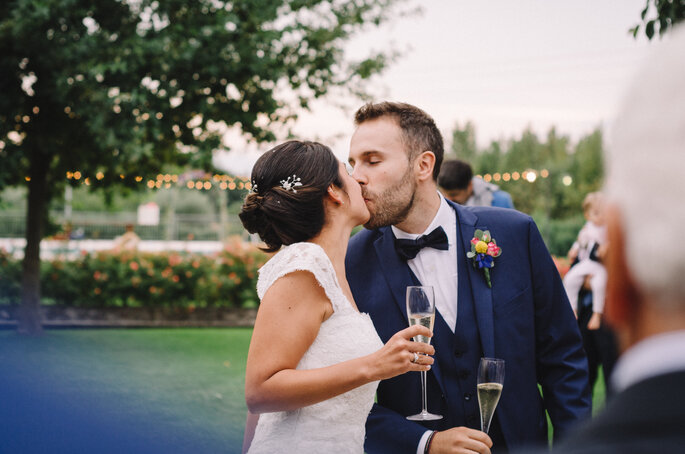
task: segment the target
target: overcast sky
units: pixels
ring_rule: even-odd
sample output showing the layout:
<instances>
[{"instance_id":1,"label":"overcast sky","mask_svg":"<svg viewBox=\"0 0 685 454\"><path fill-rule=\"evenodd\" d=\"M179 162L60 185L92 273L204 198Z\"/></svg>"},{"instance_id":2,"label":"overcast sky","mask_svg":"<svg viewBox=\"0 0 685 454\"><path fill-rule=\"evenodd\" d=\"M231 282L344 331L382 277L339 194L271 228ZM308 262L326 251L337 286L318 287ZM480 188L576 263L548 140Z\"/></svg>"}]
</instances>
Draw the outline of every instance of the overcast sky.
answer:
<instances>
[{"instance_id":1,"label":"overcast sky","mask_svg":"<svg viewBox=\"0 0 685 454\"><path fill-rule=\"evenodd\" d=\"M434 117L447 142L456 123L474 122L479 145L485 146L491 141L519 136L526 126L543 135L554 125L558 133L568 135L575 140L599 126L607 130L632 77L652 43L641 37L636 40L627 31L638 22L645 0L422 0L408 4L422 5L423 14L397 19L384 27L357 36L348 46L350 56L361 57L370 49L398 48L403 54L389 69L373 80L370 89L376 100L405 101L420 107ZM341 159L346 159L350 137L353 131L351 116L360 101L344 100L351 108L346 112L335 107L340 99L317 100L312 106L312 112L303 112L293 130L300 138L319 140L330 146ZM215 164L233 173L248 176L255 158L270 145L245 144L238 137L230 136L233 152L217 157Z\"/></svg>"}]
</instances>

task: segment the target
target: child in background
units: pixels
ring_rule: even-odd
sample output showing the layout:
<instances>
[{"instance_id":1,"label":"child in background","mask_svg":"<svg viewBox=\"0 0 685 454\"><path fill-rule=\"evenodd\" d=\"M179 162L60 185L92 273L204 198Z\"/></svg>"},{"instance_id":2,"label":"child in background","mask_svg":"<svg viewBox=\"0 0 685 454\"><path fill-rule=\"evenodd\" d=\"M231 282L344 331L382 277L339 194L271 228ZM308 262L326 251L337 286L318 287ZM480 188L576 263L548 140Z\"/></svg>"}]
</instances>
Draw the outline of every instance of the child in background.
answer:
<instances>
[{"instance_id":1,"label":"child in background","mask_svg":"<svg viewBox=\"0 0 685 454\"><path fill-rule=\"evenodd\" d=\"M566 292L575 314L579 313L578 300L579 293L585 281L589 277L593 300L593 313L588 323L587 328L594 331L600 327L606 293L607 273L605 268L600 261L604 255L607 246L606 241L606 229L604 219L604 211L602 195L596 191L587 195L582 204L585 217L587 221L579 233L577 240L570 250L568 255L572 265L563 281Z\"/></svg>"}]
</instances>

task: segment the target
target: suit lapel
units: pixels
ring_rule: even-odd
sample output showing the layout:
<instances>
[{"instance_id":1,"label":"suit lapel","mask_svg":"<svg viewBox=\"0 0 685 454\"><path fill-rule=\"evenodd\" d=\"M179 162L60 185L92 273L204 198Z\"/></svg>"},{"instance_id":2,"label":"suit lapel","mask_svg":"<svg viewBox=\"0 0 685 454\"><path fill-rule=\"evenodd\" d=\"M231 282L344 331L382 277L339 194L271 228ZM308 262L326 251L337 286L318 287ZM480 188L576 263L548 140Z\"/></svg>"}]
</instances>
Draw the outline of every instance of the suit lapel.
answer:
<instances>
[{"instance_id":1,"label":"suit lapel","mask_svg":"<svg viewBox=\"0 0 685 454\"><path fill-rule=\"evenodd\" d=\"M457 214L458 240L462 250L457 250L459 281L458 285L459 305L463 302L462 295L468 296L469 291L463 286L470 285L474 304L474 308L483 354L487 357L495 357L494 338L494 323L492 291L487 285L481 270L473 267L472 262L466 257L466 253L472 249L470 241L474 235L478 218L473 213L450 202ZM485 230L488 226L478 225L479 229Z\"/></svg>"},{"instance_id":2,"label":"suit lapel","mask_svg":"<svg viewBox=\"0 0 685 454\"><path fill-rule=\"evenodd\" d=\"M384 275L392 294L395 303L408 327L408 321L406 309L406 287L410 285L414 285L415 277L406 262L400 259L395 249L394 242L394 235L390 227L380 228L381 236L373 243ZM446 339L443 338L448 335L450 340L453 334L444 322L438 323L439 314L436 314L436 322L434 325L434 340L433 344L439 343L443 344ZM431 370L436 378L443 393L445 389L442 382L442 378L439 369L438 361L436 360L432 366Z\"/></svg>"},{"instance_id":3,"label":"suit lapel","mask_svg":"<svg viewBox=\"0 0 685 454\"><path fill-rule=\"evenodd\" d=\"M413 284L412 274L410 268L400 259L395 250L394 245L394 236L390 228L384 228L380 237L374 242L374 246L379 259L383 273L391 291L398 309L402 314L405 320L407 320L406 307L406 287Z\"/></svg>"}]
</instances>

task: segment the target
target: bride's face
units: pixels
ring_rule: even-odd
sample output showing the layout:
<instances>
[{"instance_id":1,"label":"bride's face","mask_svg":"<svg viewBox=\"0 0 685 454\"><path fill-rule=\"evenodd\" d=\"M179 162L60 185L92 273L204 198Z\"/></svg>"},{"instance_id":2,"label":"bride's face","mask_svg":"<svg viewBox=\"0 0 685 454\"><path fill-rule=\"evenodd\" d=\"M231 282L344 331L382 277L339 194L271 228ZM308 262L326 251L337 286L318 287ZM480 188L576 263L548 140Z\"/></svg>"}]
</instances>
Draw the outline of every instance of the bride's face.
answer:
<instances>
[{"instance_id":1,"label":"bride's face","mask_svg":"<svg viewBox=\"0 0 685 454\"><path fill-rule=\"evenodd\" d=\"M361 187L357 181L351 176L352 170L351 166L349 164L341 162L340 165L340 176L343 184L343 188L349 198L349 213L357 225L366 223L370 219L370 214L362 196Z\"/></svg>"}]
</instances>

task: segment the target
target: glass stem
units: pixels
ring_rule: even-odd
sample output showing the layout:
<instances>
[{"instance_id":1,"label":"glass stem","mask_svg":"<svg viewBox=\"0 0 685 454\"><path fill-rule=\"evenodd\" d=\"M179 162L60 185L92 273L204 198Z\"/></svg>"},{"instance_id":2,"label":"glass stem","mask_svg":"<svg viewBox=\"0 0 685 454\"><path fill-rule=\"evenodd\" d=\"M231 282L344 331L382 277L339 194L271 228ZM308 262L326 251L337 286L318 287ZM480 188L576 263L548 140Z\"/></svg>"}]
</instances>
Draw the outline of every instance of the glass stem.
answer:
<instances>
[{"instance_id":1,"label":"glass stem","mask_svg":"<svg viewBox=\"0 0 685 454\"><path fill-rule=\"evenodd\" d=\"M427 413L427 391L426 386L427 372L425 371L421 371L422 395L422 413Z\"/></svg>"}]
</instances>

